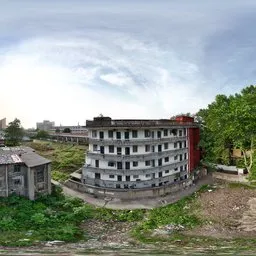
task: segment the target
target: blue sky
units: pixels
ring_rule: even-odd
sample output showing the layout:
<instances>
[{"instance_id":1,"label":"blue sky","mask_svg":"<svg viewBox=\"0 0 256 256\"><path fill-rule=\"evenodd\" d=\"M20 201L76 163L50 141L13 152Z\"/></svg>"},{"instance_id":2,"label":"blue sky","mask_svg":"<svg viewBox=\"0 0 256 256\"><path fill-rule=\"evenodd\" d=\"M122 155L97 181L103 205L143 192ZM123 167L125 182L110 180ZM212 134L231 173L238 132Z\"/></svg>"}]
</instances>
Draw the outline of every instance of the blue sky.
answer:
<instances>
[{"instance_id":1,"label":"blue sky","mask_svg":"<svg viewBox=\"0 0 256 256\"><path fill-rule=\"evenodd\" d=\"M239 91L245 86L255 83L256 71L256 54L255 47L256 31L254 27L256 20L256 0L241 1L234 0L218 1L200 0L196 1L172 0L134 0L124 1L96 0L92 1L80 0L42 1L22 0L2 0L0 12L0 85L1 89L0 118L5 116L10 123L17 116L25 127L35 127L35 123L44 119L49 119L63 125L84 124L86 119L90 119L101 114L117 118L167 118L178 113L187 112L194 113L211 102L217 94L232 94Z\"/></svg>"}]
</instances>

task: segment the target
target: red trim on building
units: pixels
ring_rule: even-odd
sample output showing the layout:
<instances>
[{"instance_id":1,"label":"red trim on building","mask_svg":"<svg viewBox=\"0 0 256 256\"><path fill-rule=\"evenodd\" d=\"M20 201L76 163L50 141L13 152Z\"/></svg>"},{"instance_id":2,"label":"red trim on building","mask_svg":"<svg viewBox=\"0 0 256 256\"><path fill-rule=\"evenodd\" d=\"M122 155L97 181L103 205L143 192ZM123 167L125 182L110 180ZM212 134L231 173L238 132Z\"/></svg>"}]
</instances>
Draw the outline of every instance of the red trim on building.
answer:
<instances>
[{"instance_id":1,"label":"red trim on building","mask_svg":"<svg viewBox=\"0 0 256 256\"><path fill-rule=\"evenodd\" d=\"M198 145L200 140L200 132L198 127L194 128L188 128L188 140L189 146L188 144L189 156L189 164L188 168L189 172L190 172L197 167L200 161L200 150Z\"/></svg>"}]
</instances>

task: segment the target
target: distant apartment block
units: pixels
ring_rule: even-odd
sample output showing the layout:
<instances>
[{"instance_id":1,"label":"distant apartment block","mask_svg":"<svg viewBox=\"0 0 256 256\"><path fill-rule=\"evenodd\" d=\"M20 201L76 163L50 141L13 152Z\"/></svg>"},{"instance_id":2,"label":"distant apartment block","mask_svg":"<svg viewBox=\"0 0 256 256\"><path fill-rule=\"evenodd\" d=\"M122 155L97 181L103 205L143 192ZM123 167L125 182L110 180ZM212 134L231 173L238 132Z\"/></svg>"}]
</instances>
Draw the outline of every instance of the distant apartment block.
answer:
<instances>
[{"instance_id":1,"label":"distant apartment block","mask_svg":"<svg viewBox=\"0 0 256 256\"><path fill-rule=\"evenodd\" d=\"M199 127L192 117L180 116L173 120L168 119L150 120L114 120L109 117L97 117L92 121L87 121L86 126L88 130L89 144L89 151L86 158L86 163L83 169L82 176L82 182L86 185L108 189L142 189L168 186L180 181L188 179L191 172L198 166L200 159L200 152L198 148L199 138Z\"/></svg>"},{"instance_id":2,"label":"distant apartment block","mask_svg":"<svg viewBox=\"0 0 256 256\"><path fill-rule=\"evenodd\" d=\"M55 126L49 131L53 132L57 132L62 133L66 130L64 129L68 129L70 130L72 134L87 134L88 130L87 130L86 126L83 126L78 125L74 126Z\"/></svg>"},{"instance_id":3,"label":"distant apartment block","mask_svg":"<svg viewBox=\"0 0 256 256\"><path fill-rule=\"evenodd\" d=\"M0 120L0 130L6 129L7 125L6 124L6 118L4 118Z\"/></svg>"},{"instance_id":4,"label":"distant apartment block","mask_svg":"<svg viewBox=\"0 0 256 256\"><path fill-rule=\"evenodd\" d=\"M48 120L43 120L45 121L36 123L36 128L39 130L50 131L52 128L53 130L53 128L55 124L55 122L52 122Z\"/></svg>"},{"instance_id":5,"label":"distant apartment block","mask_svg":"<svg viewBox=\"0 0 256 256\"><path fill-rule=\"evenodd\" d=\"M0 149L0 197L6 197L13 194L21 195L33 200L40 194L51 194L51 167L50 160L44 158L35 153L33 149L28 147L14 147L10 148L4 147Z\"/></svg>"}]
</instances>

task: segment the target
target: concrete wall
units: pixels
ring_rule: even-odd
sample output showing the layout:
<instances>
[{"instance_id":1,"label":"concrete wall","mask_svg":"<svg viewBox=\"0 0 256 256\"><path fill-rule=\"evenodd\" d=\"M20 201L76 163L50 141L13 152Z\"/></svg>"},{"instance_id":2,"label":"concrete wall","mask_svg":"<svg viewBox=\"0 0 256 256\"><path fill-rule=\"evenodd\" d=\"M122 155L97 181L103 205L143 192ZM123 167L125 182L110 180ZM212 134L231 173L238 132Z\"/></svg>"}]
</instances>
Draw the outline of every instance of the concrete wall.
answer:
<instances>
[{"instance_id":1,"label":"concrete wall","mask_svg":"<svg viewBox=\"0 0 256 256\"><path fill-rule=\"evenodd\" d=\"M224 180L230 182L242 182L246 183L249 181L245 178L247 178L247 175L240 175L230 174L219 172L213 172L212 175L213 178L216 179Z\"/></svg>"},{"instance_id":2,"label":"concrete wall","mask_svg":"<svg viewBox=\"0 0 256 256\"><path fill-rule=\"evenodd\" d=\"M83 184L72 180L69 180L64 184L68 187L83 193L87 193L92 194L97 197L107 197L123 199L123 200L128 199L144 198L157 197L165 195L170 193L174 193L182 190L192 185L192 181L189 179L185 181L181 181L168 186L164 186L160 187L143 189L105 189L88 185Z\"/></svg>"}]
</instances>

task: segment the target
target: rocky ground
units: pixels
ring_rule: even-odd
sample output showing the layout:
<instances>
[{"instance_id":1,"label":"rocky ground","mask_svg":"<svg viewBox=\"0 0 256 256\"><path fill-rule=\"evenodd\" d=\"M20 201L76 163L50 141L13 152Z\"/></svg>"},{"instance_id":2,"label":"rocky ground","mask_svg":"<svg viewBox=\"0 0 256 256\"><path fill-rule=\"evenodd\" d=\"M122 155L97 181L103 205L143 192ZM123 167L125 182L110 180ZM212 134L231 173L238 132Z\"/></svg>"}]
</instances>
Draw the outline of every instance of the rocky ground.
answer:
<instances>
[{"instance_id":1,"label":"rocky ground","mask_svg":"<svg viewBox=\"0 0 256 256\"><path fill-rule=\"evenodd\" d=\"M228 238L251 237L256 237L256 189L250 189L240 186L230 188L230 185L218 183L210 189L204 193L198 194L198 204L200 205L198 213L202 218L206 220L206 224L202 226L186 232L185 234L207 236L218 238Z\"/></svg>"}]
</instances>

